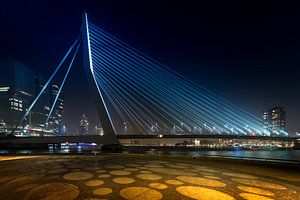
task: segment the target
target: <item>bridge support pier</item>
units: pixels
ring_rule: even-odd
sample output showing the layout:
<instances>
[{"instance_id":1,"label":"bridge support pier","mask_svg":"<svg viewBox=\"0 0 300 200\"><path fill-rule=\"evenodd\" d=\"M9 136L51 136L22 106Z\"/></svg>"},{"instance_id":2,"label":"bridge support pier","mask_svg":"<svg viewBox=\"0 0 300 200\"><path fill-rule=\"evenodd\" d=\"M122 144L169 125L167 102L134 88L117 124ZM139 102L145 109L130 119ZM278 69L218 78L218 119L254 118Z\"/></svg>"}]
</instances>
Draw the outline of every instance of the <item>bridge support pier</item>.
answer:
<instances>
[{"instance_id":1,"label":"bridge support pier","mask_svg":"<svg viewBox=\"0 0 300 200\"><path fill-rule=\"evenodd\" d=\"M101 151L104 152L108 152L117 153L122 151L122 146L119 144L113 144L109 145L104 145L101 147Z\"/></svg>"}]
</instances>

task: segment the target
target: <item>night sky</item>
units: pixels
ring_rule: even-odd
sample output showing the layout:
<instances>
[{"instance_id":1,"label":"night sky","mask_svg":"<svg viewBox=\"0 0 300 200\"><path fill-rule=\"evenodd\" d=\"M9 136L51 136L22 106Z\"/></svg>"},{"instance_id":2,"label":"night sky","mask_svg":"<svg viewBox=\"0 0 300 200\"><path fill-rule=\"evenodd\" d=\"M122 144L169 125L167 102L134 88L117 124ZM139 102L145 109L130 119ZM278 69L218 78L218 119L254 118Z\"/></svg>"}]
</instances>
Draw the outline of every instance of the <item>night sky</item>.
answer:
<instances>
[{"instance_id":1,"label":"night sky","mask_svg":"<svg viewBox=\"0 0 300 200\"><path fill-rule=\"evenodd\" d=\"M287 112L287 127L290 132L300 131L300 14L300 7L292 4L277 4L273 1L214 1L207 3L201 3L194 1L111 1L92 0L88 1L10 1L1 1L0 10L0 59L16 59L44 74L48 78L69 47L80 33L82 13L87 10L91 22L107 31L178 72L184 75L252 113L260 117L262 110L276 105L283 106ZM78 58L69 79L66 83L65 94L66 105L65 110L67 129L74 130L79 125L80 115L85 113L93 125L97 121L93 103L86 89L87 85L82 69L82 58Z\"/></svg>"}]
</instances>

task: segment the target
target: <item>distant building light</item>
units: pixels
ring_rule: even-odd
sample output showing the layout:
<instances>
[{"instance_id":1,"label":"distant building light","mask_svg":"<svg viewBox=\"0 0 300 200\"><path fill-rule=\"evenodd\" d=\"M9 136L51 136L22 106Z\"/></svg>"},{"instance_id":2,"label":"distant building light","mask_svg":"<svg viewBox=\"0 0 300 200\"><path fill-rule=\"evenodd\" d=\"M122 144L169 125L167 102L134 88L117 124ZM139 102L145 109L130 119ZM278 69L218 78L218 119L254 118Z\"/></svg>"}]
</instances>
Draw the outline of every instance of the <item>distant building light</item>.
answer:
<instances>
[{"instance_id":1,"label":"distant building light","mask_svg":"<svg viewBox=\"0 0 300 200\"><path fill-rule=\"evenodd\" d=\"M0 92L7 92L10 88L11 87L0 87Z\"/></svg>"},{"instance_id":2,"label":"distant building light","mask_svg":"<svg viewBox=\"0 0 300 200\"><path fill-rule=\"evenodd\" d=\"M33 97L33 95L28 93L24 91L21 91L19 92L25 95Z\"/></svg>"}]
</instances>

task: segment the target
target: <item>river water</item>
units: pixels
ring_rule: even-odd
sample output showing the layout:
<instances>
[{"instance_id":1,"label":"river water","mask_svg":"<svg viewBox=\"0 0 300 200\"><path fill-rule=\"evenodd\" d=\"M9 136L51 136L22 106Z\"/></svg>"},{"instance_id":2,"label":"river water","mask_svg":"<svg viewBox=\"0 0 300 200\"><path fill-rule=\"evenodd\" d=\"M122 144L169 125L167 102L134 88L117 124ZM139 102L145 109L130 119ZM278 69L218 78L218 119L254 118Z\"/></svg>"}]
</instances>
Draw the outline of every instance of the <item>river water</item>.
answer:
<instances>
[{"instance_id":1,"label":"river water","mask_svg":"<svg viewBox=\"0 0 300 200\"><path fill-rule=\"evenodd\" d=\"M182 150L166 149L160 150L150 149L136 148L132 149L124 150L123 153L139 153L155 155L181 156L186 156L191 157L196 156L225 156L246 157L250 157L262 159L277 159L292 160L296 160L300 161L300 150L223 150L219 151L215 150L192 150L186 149ZM96 151L89 149L63 149L59 150L0 150L0 155L7 154L60 154L92 153Z\"/></svg>"},{"instance_id":2,"label":"river water","mask_svg":"<svg viewBox=\"0 0 300 200\"><path fill-rule=\"evenodd\" d=\"M190 157L197 156L195 157L202 156L224 156L243 157L247 157L263 159L276 159L291 160L295 160L300 161L300 150L225 150L218 151L208 150L196 150L198 151L192 150L193 151L185 150L149 150L144 152L147 154L165 155L174 156L186 156ZM137 153L139 151L129 151L131 152L135 152Z\"/></svg>"}]
</instances>

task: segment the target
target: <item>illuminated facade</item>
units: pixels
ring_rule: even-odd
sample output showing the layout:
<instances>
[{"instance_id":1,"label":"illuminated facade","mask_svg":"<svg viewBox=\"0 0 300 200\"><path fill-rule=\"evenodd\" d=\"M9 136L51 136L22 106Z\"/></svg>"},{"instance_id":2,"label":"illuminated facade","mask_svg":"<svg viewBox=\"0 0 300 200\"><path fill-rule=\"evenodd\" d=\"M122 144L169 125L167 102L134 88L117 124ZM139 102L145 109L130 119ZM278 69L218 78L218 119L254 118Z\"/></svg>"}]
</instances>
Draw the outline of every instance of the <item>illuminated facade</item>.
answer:
<instances>
[{"instance_id":1,"label":"illuminated facade","mask_svg":"<svg viewBox=\"0 0 300 200\"><path fill-rule=\"evenodd\" d=\"M88 134L89 126L88 118L83 114L81 119L80 121L80 125L79 134L82 135L86 135Z\"/></svg>"},{"instance_id":2,"label":"illuminated facade","mask_svg":"<svg viewBox=\"0 0 300 200\"><path fill-rule=\"evenodd\" d=\"M64 105L64 98L62 93L61 92L58 98L52 114L49 121L49 125L48 127L52 129L55 134L60 134L64 132L63 127L64 127L63 123ZM52 105L54 102L57 95L59 91L59 87L55 84L53 84L51 85L50 94L50 104Z\"/></svg>"},{"instance_id":3,"label":"illuminated facade","mask_svg":"<svg viewBox=\"0 0 300 200\"><path fill-rule=\"evenodd\" d=\"M1 61L0 64L0 119L4 120L6 123L9 131L17 125L32 101L40 89L41 83L41 79L37 76L35 71L23 64L18 61L14 60L9 60L7 61ZM49 107L49 92L46 92L35 109L30 112L26 119L19 127L26 127L29 131L32 130L41 130L43 125L47 111Z\"/></svg>"},{"instance_id":4,"label":"illuminated facade","mask_svg":"<svg viewBox=\"0 0 300 200\"><path fill-rule=\"evenodd\" d=\"M283 108L284 107L282 107L277 106L270 109L266 110L263 111L263 114L264 128L267 129L271 130L273 136L274 135L283 135L283 131L284 133L286 130L286 125L285 112Z\"/></svg>"}]
</instances>

